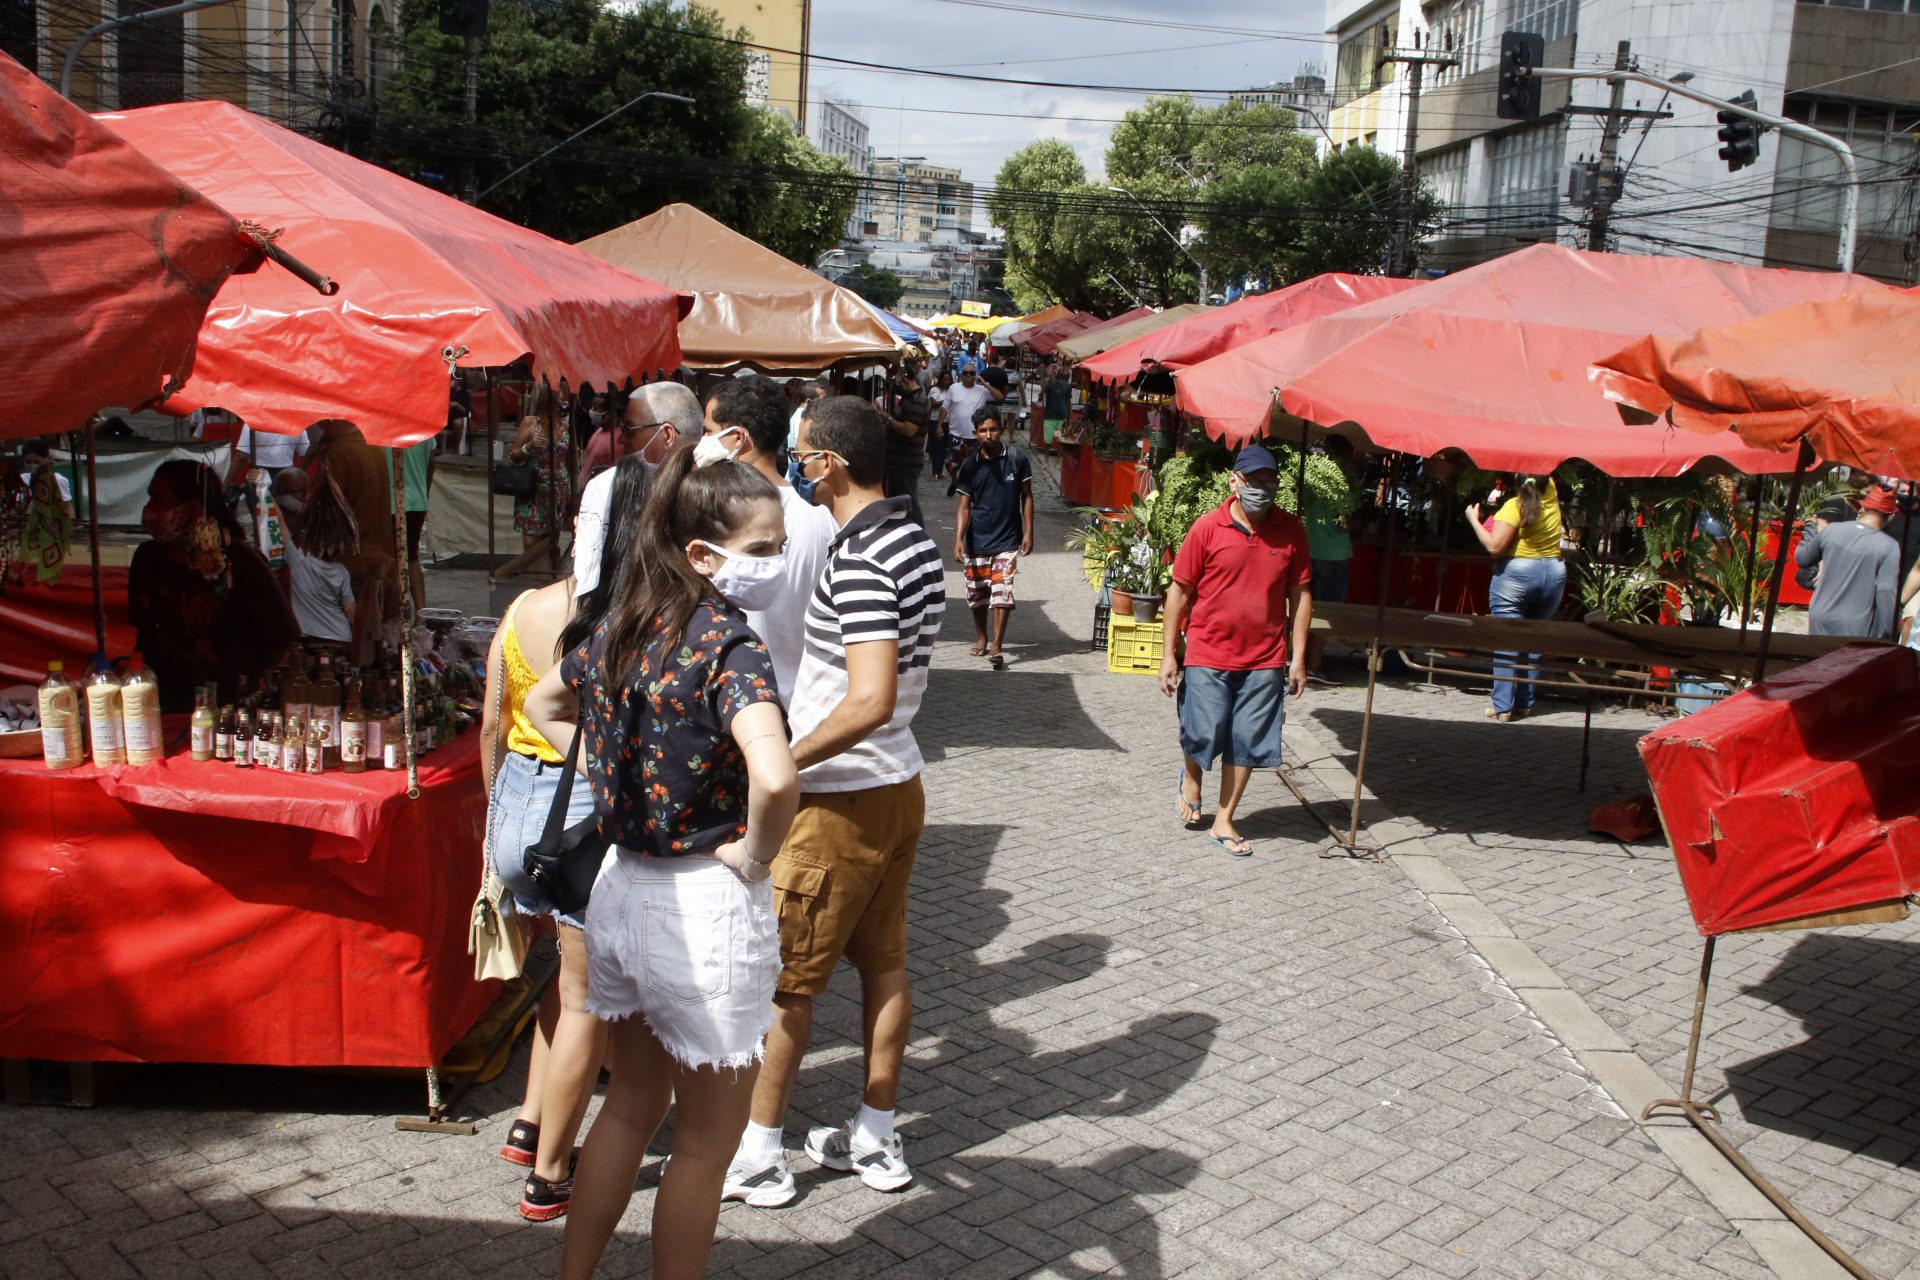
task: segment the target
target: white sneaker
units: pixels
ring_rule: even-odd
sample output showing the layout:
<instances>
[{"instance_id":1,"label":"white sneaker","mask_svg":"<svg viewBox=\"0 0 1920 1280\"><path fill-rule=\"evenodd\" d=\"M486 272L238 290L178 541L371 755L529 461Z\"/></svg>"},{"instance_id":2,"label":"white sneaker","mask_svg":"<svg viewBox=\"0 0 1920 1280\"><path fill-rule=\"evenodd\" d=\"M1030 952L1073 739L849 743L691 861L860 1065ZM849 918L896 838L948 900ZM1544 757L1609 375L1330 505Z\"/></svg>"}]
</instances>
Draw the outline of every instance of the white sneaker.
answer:
<instances>
[{"instance_id":1,"label":"white sneaker","mask_svg":"<svg viewBox=\"0 0 1920 1280\"><path fill-rule=\"evenodd\" d=\"M858 1172L864 1185L876 1191L889 1192L900 1190L912 1182L912 1173L903 1156L902 1143L896 1133L876 1149L862 1150L854 1146L850 1124L835 1128L822 1126L810 1129L804 1148L808 1157L824 1168L846 1172Z\"/></svg>"},{"instance_id":2,"label":"white sneaker","mask_svg":"<svg viewBox=\"0 0 1920 1280\"><path fill-rule=\"evenodd\" d=\"M729 1167L723 1187L722 1200L739 1200L752 1207L771 1208L784 1206L792 1201L798 1192L785 1153L781 1152L770 1164L757 1168L735 1163Z\"/></svg>"}]
</instances>

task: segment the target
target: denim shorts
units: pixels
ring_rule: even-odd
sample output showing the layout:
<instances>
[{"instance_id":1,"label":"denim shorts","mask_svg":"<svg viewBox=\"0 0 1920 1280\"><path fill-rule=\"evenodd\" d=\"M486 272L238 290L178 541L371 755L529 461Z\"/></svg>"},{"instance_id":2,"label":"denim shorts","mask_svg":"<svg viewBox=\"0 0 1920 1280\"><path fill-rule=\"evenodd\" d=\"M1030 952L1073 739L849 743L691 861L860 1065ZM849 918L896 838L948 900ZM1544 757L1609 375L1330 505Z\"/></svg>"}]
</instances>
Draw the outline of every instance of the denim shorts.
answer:
<instances>
[{"instance_id":1,"label":"denim shorts","mask_svg":"<svg viewBox=\"0 0 1920 1280\"><path fill-rule=\"evenodd\" d=\"M779 930L773 910L771 881L749 885L724 864L708 857L648 857L621 848L603 864L587 914L588 1010L601 1019L617 1020L639 1014L662 1045L684 1068L745 1069L761 1059L781 963Z\"/></svg>"},{"instance_id":2,"label":"denim shorts","mask_svg":"<svg viewBox=\"0 0 1920 1280\"><path fill-rule=\"evenodd\" d=\"M1223 756L1229 765L1259 768L1277 767L1281 762L1287 673L1281 668L1235 671L1186 666L1177 699L1182 750L1186 757L1206 769Z\"/></svg>"},{"instance_id":3,"label":"denim shorts","mask_svg":"<svg viewBox=\"0 0 1920 1280\"><path fill-rule=\"evenodd\" d=\"M583 927L582 919L555 912L538 885L527 876L524 865L524 850L541 839L564 765L546 763L517 752L505 752L497 772L488 822L488 850L496 873L510 891L520 912L529 916L548 915L576 927ZM573 776L565 821L568 827L585 820L594 810L588 779L576 772Z\"/></svg>"}]
</instances>

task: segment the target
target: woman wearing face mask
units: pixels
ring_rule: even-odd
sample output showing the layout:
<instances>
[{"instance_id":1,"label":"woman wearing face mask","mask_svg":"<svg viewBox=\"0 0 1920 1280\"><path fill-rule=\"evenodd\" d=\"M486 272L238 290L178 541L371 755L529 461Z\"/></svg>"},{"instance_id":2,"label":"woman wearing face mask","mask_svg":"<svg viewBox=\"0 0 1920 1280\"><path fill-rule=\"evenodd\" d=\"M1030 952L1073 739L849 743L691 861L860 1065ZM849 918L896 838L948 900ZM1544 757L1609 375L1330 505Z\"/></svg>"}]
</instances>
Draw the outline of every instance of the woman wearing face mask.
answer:
<instances>
[{"instance_id":1,"label":"woman wearing face mask","mask_svg":"<svg viewBox=\"0 0 1920 1280\"><path fill-rule=\"evenodd\" d=\"M160 682L163 711L191 711L197 686L218 682L222 702L235 701L255 688L261 674L301 633L289 602L263 557L244 538L223 496L220 478L208 467L183 459L161 464L151 480L141 522L152 540L136 549L128 574L128 614L145 660Z\"/></svg>"},{"instance_id":2,"label":"woman wearing face mask","mask_svg":"<svg viewBox=\"0 0 1920 1280\"><path fill-rule=\"evenodd\" d=\"M670 454L655 476L635 553L619 562L610 616L537 685L526 702L530 719L552 743L568 742L578 721L602 830L617 846L596 883L587 919L590 1011L608 1021L618 1066L576 1173L560 1276L590 1277L630 1197L645 1150L671 1103L677 1103L673 1153L655 1201L652 1231L653 1275L668 1280L704 1275L727 1167L745 1126L781 961L768 876L797 807L798 787L771 663L735 598L776 574L786 534L774 485L711 439Z\"/></svg>"},{"instance_id":3,"label":"woman wearing face mask","mask_svg":"<svg viewBox=\"0 0 1920 1280\"><path fill-rule=\"evenodd\" d=\"M550 440L546 427L546 414L537 412L521 418L509 458L513 463L533 466L536 477L536 487L532 497L515 499L513 523L527 548L552 535L557 524L564 524L573 500L570 479L569 445L563 434Z\"/></svg>"},{"instance_id":4,"label":"woman wearing face mask","mask_svg":"<svg viewBox=\"0 0 1920 1280\"><path fill-rule=\"evenodd\" d=\"M599 584L576 602L573 576L521 595L507 611L490 652L482 724L483 760L490 798L487 845L491 863L524 915L555 919L561 962L557 999L541 1000L524 1100L500 1151L501 1158L530 1168L519 1210L528 1220L545 1221L565 1215L570 1204L572 1152L606 1047L605 1025L587 1010L587 967L583 916L560 915L525 871L525 849L540 839L557 788L570 786L566 824L582 823L593 811L592 789L577 771L563 778L564 755L527 720L524 700L539 678L558 665L561 655L585 643L609 613L618 566L636 553L638 520L622 520L613 524L601 554ZM618 466L613 477L614 509L640 512L649 489L649 469L635 457Z\"/></svg>"},{"instance_id":5,"label":"woman wearing face mask","mask_svg":"<svg viewBox=\"0 0 1920 1280\"><path fill-rule=\"evenodd\" d=\"M1490 590L1490 614L1495 617L1551 619L1565 594L1566 570L1561 554L1561 513L1552 477L1520 476L1494 493L1496 498L1506 495L1491 517L1483 521L1481 503L1469 504L1465 510L1469 525L1486 550L1498 559ZM1485 714L1499 723L1522 719L1531 712L1535 687L1515 680L1515 652L1502 652L1495 655L1491 704ZM1540 655L1533 652L1519 672L1521 681L1530 677Z\"/></svg>"}]
</instances>

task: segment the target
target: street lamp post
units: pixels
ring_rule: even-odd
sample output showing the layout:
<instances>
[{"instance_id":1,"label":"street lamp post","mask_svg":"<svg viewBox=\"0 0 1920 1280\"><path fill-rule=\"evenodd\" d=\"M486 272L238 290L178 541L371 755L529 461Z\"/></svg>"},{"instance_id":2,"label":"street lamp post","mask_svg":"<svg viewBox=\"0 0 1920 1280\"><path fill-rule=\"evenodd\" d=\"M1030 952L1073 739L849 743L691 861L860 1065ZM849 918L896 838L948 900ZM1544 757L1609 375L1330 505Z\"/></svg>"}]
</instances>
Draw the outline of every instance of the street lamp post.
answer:
<instances>
[{"instance_id":1,"label":"street lamp post","mask_svg":"<svg viewBox=\"0 0 1920 1280\"><path fill-rule=\"evenodd\" d=\"M480 192L474 198L476 203L485 196L581 137L644 101L655 98L691 105L696 101L688 96L662 91L650 91L642 94L591 123L548 149Z\"/></svg>"},{"instance_id":2,"label":"street lamp post","mask_svg":"<svg viewBox=\"0 0 1920 1280\"><path fill-rule=\"evenodd\" d=\"M1136 204L1196 268L1198 275L1199 302L1204 306L1208 298L1208 280L1206 268L1186 247L1172 231L1131 191L1122 187L1109 185L1108 190L1126 196Z\"/></svg>"}]
</instances>

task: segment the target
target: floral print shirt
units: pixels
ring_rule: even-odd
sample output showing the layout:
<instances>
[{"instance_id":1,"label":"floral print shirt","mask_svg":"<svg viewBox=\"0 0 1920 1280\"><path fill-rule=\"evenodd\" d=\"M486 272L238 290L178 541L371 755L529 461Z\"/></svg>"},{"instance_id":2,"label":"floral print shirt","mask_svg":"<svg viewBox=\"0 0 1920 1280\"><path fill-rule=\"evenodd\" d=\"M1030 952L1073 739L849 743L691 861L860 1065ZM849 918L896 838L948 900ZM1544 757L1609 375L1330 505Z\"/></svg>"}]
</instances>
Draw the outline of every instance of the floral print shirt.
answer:
<instances>
[{"instance_id":1,"label":"floral print shirt","mask_svg":"<svg viewBox=\"0 0 1920 1280\"><path fill-rule=\"evenodd\" d=\"M588 772L604 836L627 850L649 856L674 857L708 853L746 833L748 780L744 756L729 733L733 717L760 702L780 703L770 655L740 611L725 603L705 602L695 612L678 644L657 635L628 680L611 680L601 661L606 633L604 623L586 643L563 659L560 674L578 697Z\"/></svg>"}]
</instances>

